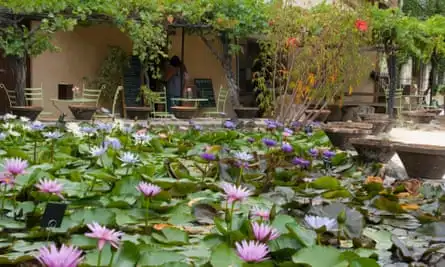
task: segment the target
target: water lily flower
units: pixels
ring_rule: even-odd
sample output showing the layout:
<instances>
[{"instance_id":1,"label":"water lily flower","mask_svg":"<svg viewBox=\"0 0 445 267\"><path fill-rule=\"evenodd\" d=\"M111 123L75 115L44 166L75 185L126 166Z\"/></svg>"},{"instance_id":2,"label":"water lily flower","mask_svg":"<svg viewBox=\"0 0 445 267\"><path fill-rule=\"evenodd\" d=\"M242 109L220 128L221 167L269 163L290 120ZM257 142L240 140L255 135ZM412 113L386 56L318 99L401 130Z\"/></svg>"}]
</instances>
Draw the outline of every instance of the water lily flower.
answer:
<instances>
[{"instance_id":1,"label":"water lily flower","mask_svg":"<svg viewBox=\"0 0 445 267\"><path fill-rule=\"evenodd\" d=\"M0 141L6 139L7 135L6 133L2 132L0 132Z\"/></svg>"},{"instance_id":2,"label":"water lily flower","mask_svg":"<svg viewBox=\"0 0 445 267\"><path fill-rule=\"evenodd\" d=\"M59 251L54 244L48 247L43 247L39 249L39 254L36 258L40 263L47 267L77 267L82 261L85 258L82 256L83 252L74 246L67 246L63 244L62 245Z\"/></svg>"},{"instance_id":3,"label":"water lily flower","mask_svg":"<svg viewBox=\"0 0 445 267\"><path fill-rule=\"evenodd\" d=\"M288 143L287 142L283 142L282 146L281 148L283 152L287 153L291 153L293 151L293 147Z\"/></svg>"},{"instance_id":4,"label":"water lily flower","mask_svg":"<svg viewBox=\"0 0 445 267\"><path fill-rule=\"evenodd\" d=\"M215 161L216 159L216 155L211 153L202 153L201 152L200 157L203 159L207 161Z\"/></svg>"},{"instance_id":5,"label":"water lily flower","mask_svg":"<svg viewBox=\"0 0 445 267\"><path fill-rule=\"evenodd\" d=\"M323 158L327 160L329 160L336 155L336 153L332 151L328 150L325 150L323 153Z\"/></svg>"},{"instance_id":6,"label":"water lily flower","mask_svg":"<svg viewBox=\"0 0 445 267\"><path fill-rule=\"evenodd\" d=\"M315 148L311 148L309 151L309 153L311 156L315 158L316 157L319 155L319 151Z\"/></svg>"},{"instance_id":7,"label":"water lily flower","mask_svg":"<svg viewBox=\"0 0 445 267\"><path fill-rule=\"evenodd\" d=\"M270 130L275 129L277 128L277 124L276 124L273 122L267 123L266 121L266 128Z\"/></svg>"},{"instance_id":8,"label":"water lily flower","mask_svg":"<svg viewBox=\"0 0 445 267\"><path fill-rule=\"evenodd\" d=\"M133 127L131 126L123 126L121 129L122 132L126 134L132 133L133 131Z\"/></svg>"},{"instance_id":9,"label":"water lily flower","mask_svg":"<svg viewBox=\"0 0 445 267\"><path fill-rule=\"evenodd\" d=\"M282 134L283 134L284 137L288 137L292 135L293 135L293 131L291 129L287 128L285 128Z\"/></svg>"},{"instance_id":10,"label":"water lily flower","mask_svg":"<svg viewBox=\"0 0 445 267\"><path fill-rule=\"evenodd\" d=\"M40 192L44 193L48 193L56 195L62 199L64 199L64 198L61 193L62 193L63 188L63 184L60 183L56 181L47 179L41 179L38 184L34 185L39 189Z\"/></svg>"},{"instance_id":11,"label":"water lily flower","mask_svg":"<svg viewBox=\"0 0 445 267\"><path fill-rule=\"evenodd\" d=\"M85 134L94 134L96 131L96 129L90 126L83 126L81 127L80 128L80 132L84 133Z\"/></svg>"},{"instance_id":12,"label":"water lily flower","mask_svg":"<svg viewBox=\"0 0 445 267\"><path fill-rule=\"evenodd\" d=\"M246 140L251 143L255 142L255 139L252 137L250 137Z\"/></svg>"},{"instance_id":13,"label":"water lily flower","mask_svg":"<svg viewBox=\"0 0 445 267\"><path fill-rule=\"evenodd\" d=\"M138 191L142 193L146 197L153 197L160 193L161 192L161 188L159 186L149 183L144 182L140 182L136 187Z\"/></svg>"},{"instance_id":14,"label":"water lily flower","mask_svg":"<svg viewBox=\"0 0 445 267\"><path fill-rule=\"evenodd\" d=\"M269 147L271 147L277 145L277 142L275 140L267 138L263 138L262 140L265 145Z\"/></svg>"},{"instance_id":15,"label":"water lily flower","mask_svg":"<svg viewBox=\"0 0 445 267\"><path fill-rule=\"evenodd\" d=\"M45 127L45 126L42 122L38 121L35 121L31 123L30 126L31 130L36 131L42 131Z\"/></svg>"},{"instance_id":16,"label":"water lily flower","mask_svg":"<svg viewBox=\"0 0 445 267\"><path fill-rule=\"evenodd\" d=\"M226 183L222 183L221 187L224 191L225 192L227 201L229 204L238 201L242 202L243 201L249 196L252 194L248 189L241 186L236 186L232 184Z\"/></svg>"},{"instance_id":17,"label":"water lily flower","mask_svg":"<svg viewBox=\"0 0 445 267\"><path fill-rule=\"evenodd\" d=\"M246 162L252 161L254 158L252 154L245 152L235 152L234 156L235 156L236 159Z\"/></svg>"},{"instance_id":18,"label":"water lily flower","mask_svg":"<svg viewBox=\"0 0 445 267\"><path fill-rule=\"evenodd\" d=\"M124 234L123 232L117 231L113 229L109 229L104 226L99 225L96 221L91 224L87 224L87 227L90 229L91 233L86 233L85 236L93 238L98 239L98 250L102 250L105 244L108 243L115 248L119 248L120 243L120 239Z\"/></svg>"},{"instance_id":19,"label":"water lily flower","mask_svg":"<svg viewBox=\"0 0 445 267\"><path fill-rule=\"evenodd\" d=\"M236 128L236 124L233 122L229 120L226 120L223 125L225 128L230 129L234 129Z\"/></svg>"},{"instance_id":20,"label":"water lily flower","mask_svg":"<svg viewBox=\"0 0 445 267\"><path fill-rule=\"evenodd\" d=\"M300 168L305 168L309 167L310 163L310 161L306 160L301 158L295 157L292 161L293 164L302 167Z\"/></svg>"},{"instance_id":21,"label":"water lily flower","mask_svg":"<svg viewBox=\"0 0 445 267\"><path fill-rule=\"evenodd\" d=\"M362 32L366 32L368 29L368 25L366 21L365 20L357 19L355 23L355 25L356 29Z\"/></svg>"},{"instance_id":22,"label":"water lily flower","mask_svg":"<svg viewBox=\"0 0 445 267\"><path fill-rule=\"evenodd\" d=\"M267 254L269 253L269 249L266 244L262 243L258 241L249 241L243 240L243 241L235 243L236 248L238 256L243 260L246 262L261 262L267 259Z\"/></svg>"},{"instance_id":23,"label":"water lily flower","mask_svg":"<svg viewBox=\"0 0 445 267\"><path fill-rule=\"evenodd\" d=\"M11 186L15 184L15 177L10 174L11 173L5 172L1 172L0 175L0 184L5 185L11 185Z\"/></svg>"},{"instance_id":24,"label":"water lily flower","mask_svg":"<svg viewBox=\"0 0 445 267\"><path fill-rule=\"evenodd\" d=\"M124 163L122 164L136 164L139 160L139 156L133 153L129 152L124 152L121 157L118 158Z\"/></svg>"},{"instance_id":25,"label":"water lily flower","mask_svg":"<svg viewBox=\"0 0 445 267\"><path fill-rule=\"evenodd\" d=\"M31 120L27 117L22 116L19 118L21 122L25 123L30 121Z\"/></svg>"},{"instance_id":26,"label":"water lily flower","mask_svg":"<svg viewBox=\"0 0 445 267\"><path fill-rule=\"evenodd\" d=\"M300 121L295 121L291 123L291 127L294 128L300 127L302 125Z\"/></svg>"},{"instance_id":27,"label":"water lily flower","mask_svg":"<svg viewBox=\"0 0 445 267\"><path fill-rule=\"evenodd\" d=\"M257 207L254 207L251 213L252 216L254 217L258 217L262 219L263 220L268 221L270 218L270 212L269 210L261 209Z\"/></svg>"},{"instance_id":28,"label":"water lily flower","mask_svg":"<svg viewBox=\"0 0 445 267\"><path fill-rule=\"evenodd\" d=\"M96 129L100 131L106 132L107 133L111 133L113 129L113 124L109 123L97 122L96 125Z\"/></svg>"},{"instance_id":29,"label":"water lily flower","mask_svg":"<svg viewBox=\"0 0 445 267\"><path fill-rule=\"evenodd\" d=\"M110 146L115 150L119 150L121 147L121 143L119 139L114 137L106 137L106 138L104 142L104 146L106 147L110 147Z\"/></svg>"},{"instance_id":30,"label":"water lily flower","mask_svg":"<svg viewBox=\"0 0 445 267\"><path fill-rule=\"evenodd\" d=\"M90 153L92 157L99 157L105 153L107 151L107 147L105 146L95 146L90 149Z\"/></svg>"},{"instance_id":31,"label":"water lily flower","mask_svg":"<svg viewBox=\"0 0 445 267\"><path fill-rule=\"evenodd\" d=\"M5 170L6 171L10 174L15 177L17 176L25 173L25 170L28 166L28 162L19 158L8 158L7 160L6 158L3 165Z\"/></svg>"},{"instance_id":32,"label":"water lily flower","mask_svg":"<svg viewBox=\"0 0 445 267\"><path fill-rule=\"evenodd\" d=\"M253 233L254 235L256 240L264 242L276 239L280 236L280 233L274 228L267 224L263 223L252 222L252 227Z\"/></svg>"},{"instance_id":33,"label":"water lily flower","mask_svg":"<svg viewBox=\"0 0 445 267\"><path fill-rule=\"evenodd\" d=\"M337 225L337 223L336 219L332 219L327 217L314 216L310 215L306 215L304 219L304 220L308 226L309 226L315 230L325 227L327 231L330 231L336 229Z\"/></svg>"},{"instance_id":34,"label":"water lily flower","mask_svg":"<svg viewBox=\"0 0 445 267\"><path fill-rule=\"evenodd\" d=\"M48 132L43 134L43 136L47 138L48 139L58 139L63 135L60 132L56 131L52 132Z\"/></svg>"},{"instance_id":35,"label":"water lily flower","mask_svg":"<svg viewBox=\"0 0 445 267\"><path fill-rule=\"evenodd\" d=\"M132 135L135 140L136 143L141 143L148 142L153 138L149 135L148 135L144 132L138 132Z\"/></svg>"},{"instance_id":36,"label":"water lily flower","mask_svg":"<svg viewBox=\"0 0 445 267\"><path fill-rule=\"evenodd\" d=\"M17 116L9 113L6 113L3 117L4 120L13 120L17 118Z\"/></svg>"}]
</instances>

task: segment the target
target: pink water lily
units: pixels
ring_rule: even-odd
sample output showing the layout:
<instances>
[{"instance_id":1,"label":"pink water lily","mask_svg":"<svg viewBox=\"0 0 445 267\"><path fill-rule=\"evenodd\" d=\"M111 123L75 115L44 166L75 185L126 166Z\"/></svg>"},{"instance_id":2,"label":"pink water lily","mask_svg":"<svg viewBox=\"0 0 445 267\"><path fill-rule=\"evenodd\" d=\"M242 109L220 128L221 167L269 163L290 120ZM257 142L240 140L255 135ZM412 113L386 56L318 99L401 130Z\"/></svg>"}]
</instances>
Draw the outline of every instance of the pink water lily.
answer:
<instances>
[{"instance_id":1,"label":"pink water lily","mask_svg":"<svg viewBox=\"0 0 445 267\"><path fill-rule=\"evenodd\" d=\"M56 195L62 199L64 199L64 198L61 193L62 193L63 188L63 184L60 183L56 181L47 179L41 179L38 184L34 185L39 189L40 192L44 193L48 193Z\"/></svg>"},{"instance_id":2,"label":"pink water lily","mask_svg":"<svg viewBox=\"0 0 445 267\"><path fill-rule=\"evenodd\" d=\"M112 246L116 248L119 248L120 243L120 239L124 234L123 232L117 231L113 229L109 229L104 226L99 225L96 221L91 224L86 225L91 231L91 233L86 233L85 236L98 239L98 250L102 250L105 244L108 243Z\"/></svg>"},{"instance_id":3,"label":"pink water lily","mask_svg":"<svg viewBox=\"0 0 445 267\"><path fill-rule=\"evenodd\" d=\"M138 191L142 193L146 197L151 197L155 196L161 192L161 188L159 186L149 183L144 182L140 182L136 187Z\"/></svg>"},{"instance_id":4,"label":"pink water lily","mask_svg":"<svg viewBox=\"0 0 445 267\"><path fill-rule=\"evenodd\" d=\"M254 222L252 224L253 235L254 234L256 240L265 242L266 241L274 240L280 236L280 233L274 228L264 223L260 223Z\"/></svg>"},{"instance_id":5,"label":"pink water lily","mask_svg":"<svg viewBox=\"0 0 445 267\"><path fill-rule=\"evenodd\" d=\"M238 201L242 202L243 201L249 196L252 194L247 188L243 188L242 186L237 186L227 183L223 183L221 186L224 191L226 195L226 198L228 203L232 203Z\"/></svg>"},{"instance_id":6,"label":"pink water lily","mask_svg":"<svg viewBox=\"0 0 445 267\"><path fill-rule=\"evenodd\" d=\"M261 262L267 259L267 255L269 251L268 246L263 243L258 242L260 241L249 241L243 240L243 241L235 243L236 248L238 256L243 260L246 262Z\"/></svg>"},{"instance_id":7,"label":"pink water lily","mask_svg":"<svg viewBox=\"0 0 445 267\"><path fill-rule=\"evenodd\" d=\"M39 262L45 266L50 267L76 267L80 264L83 259L82 254L83 252L74 246L70 246L62 245L59 251L54 244L48 247L43 247L39 250L39 254L36 258Z\"/></svg>"},{"instance_id":8,"label":"pink water lily","mask_svg":"<svg viewBox=\"0 0 445 267\"><path fill-rule=\"evenodd\" d=\"M16 176L20 175L25 173L25 170L28 166L28 162L19 158L8 158L10 159L5 159L5 161L3 165L6 171L15 177Z\"/></svg>"}]
</instances>

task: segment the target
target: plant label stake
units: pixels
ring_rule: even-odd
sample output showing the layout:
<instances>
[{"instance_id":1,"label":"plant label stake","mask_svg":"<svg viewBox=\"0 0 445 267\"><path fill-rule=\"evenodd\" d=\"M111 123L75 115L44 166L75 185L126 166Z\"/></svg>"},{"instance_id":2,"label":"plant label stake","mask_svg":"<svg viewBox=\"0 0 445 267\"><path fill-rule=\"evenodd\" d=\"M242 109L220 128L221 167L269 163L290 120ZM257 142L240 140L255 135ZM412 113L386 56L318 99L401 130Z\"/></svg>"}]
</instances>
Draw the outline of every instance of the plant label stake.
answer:
<instances>
[{"instance_id":1,"label":"plant label stake","mask_svg":"<svg viewBox=\"0 0 445 267\"><path fill-rule=\"evenodd\" d=\"M60 228L67 206L67 204L61 203L47 203L44 213L42 217L40 225L41 227L46 229L48 233L47 236L47 242L49 239L50 234L52 228Z\"/></svg>"}]
</instances>

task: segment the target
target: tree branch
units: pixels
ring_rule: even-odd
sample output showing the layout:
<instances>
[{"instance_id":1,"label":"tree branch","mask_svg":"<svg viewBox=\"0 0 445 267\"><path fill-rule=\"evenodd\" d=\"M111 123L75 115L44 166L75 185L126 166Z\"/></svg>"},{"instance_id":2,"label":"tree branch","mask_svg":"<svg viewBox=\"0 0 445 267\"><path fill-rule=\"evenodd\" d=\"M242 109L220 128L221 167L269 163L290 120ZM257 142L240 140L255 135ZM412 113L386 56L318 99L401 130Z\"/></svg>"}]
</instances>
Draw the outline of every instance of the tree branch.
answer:
<instances>
[{"instance_id":1,"label":"tree branch","mask_svg":"<svg viewBox=\"0 0 445 267\"><path fill-rule=\"evenodd\" d=\"M211 45L209 40L208 40L204 37L201 35L200 37L201 39L204 43L210 50L212 53L223 66L225 65L225 61L224 60L215 48Z\"/></svg>"}]
</instances>

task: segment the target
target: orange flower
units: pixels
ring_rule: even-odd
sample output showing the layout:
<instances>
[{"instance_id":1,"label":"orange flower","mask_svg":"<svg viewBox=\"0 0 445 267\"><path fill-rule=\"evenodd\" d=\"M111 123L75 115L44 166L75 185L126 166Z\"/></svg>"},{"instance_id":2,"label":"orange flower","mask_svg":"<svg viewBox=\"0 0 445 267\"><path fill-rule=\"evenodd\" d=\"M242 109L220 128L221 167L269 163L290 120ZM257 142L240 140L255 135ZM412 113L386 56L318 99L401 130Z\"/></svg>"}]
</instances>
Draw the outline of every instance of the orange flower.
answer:
<instances>
[{"instance_id":1,"label":"orange flower","mask_svg":"<svg viewBox=\"0 0 445 267\"><path fill-rule=\"evenodd\" d=\"M366 21L359 19L357 19L355 23L355 25L356 29L357 29L362 32L366 32L368 29L368 25Z\"/></svg>"},{"instance_id":2,"label":"orange flower","mask_svg":"<svg viewBox=\"0 0 445 267\"><path fill-rule=\"evenodd\" d=\"M167 224L155 224L153 227L154 229L159 231L165 228L168 228L172 226L173 225Z\"/></svg>"},{"instance_id":3,"label":"orange flower","mask_svg":"<svg viewBox=\"0 0 445 267\"><path fill-rule=\"evenodd\" d=\"M419 208L419 206L418 205L413 203L414 204L401 204L401 208L405 210L406 211L411 211L418 210Z\"/></svg>"},{"instance_id":4,"label":"orange flower","mask_svg":"<svg viewBox=\"0 0 445 267\"><path fill-rule=\"evenodd\" d=\"M293 46L298 47L299 45L299 40L298 42L297 38L293 37L291 37L287 39L286 43L286 47Z\"/></svg>"}]
</instances>

